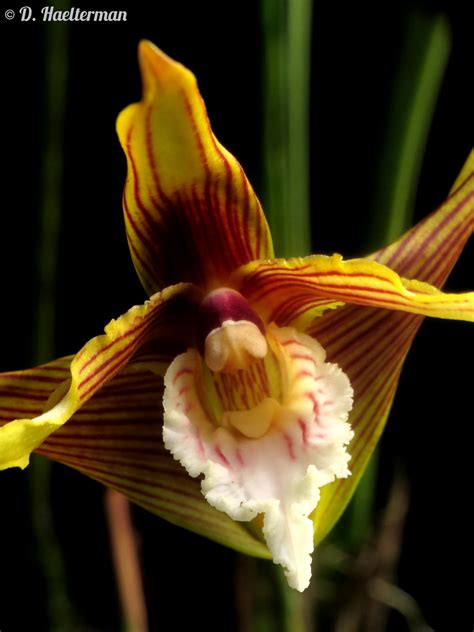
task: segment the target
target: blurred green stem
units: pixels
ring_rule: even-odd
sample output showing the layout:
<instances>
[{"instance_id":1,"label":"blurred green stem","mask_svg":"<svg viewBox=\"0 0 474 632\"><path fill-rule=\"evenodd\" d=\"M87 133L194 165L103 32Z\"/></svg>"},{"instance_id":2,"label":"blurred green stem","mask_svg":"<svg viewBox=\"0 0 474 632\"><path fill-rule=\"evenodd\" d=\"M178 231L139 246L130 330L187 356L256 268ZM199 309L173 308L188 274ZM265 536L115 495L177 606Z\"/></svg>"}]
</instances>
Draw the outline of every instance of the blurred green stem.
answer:
<instances>
[{"instance_id":1,"label":"blurred green stem","mask_svg":"<svg viewBox=\"0 0 474 632\"><path fill-rule=\"evenodd\" d=\"M378 248L399 237L412 223L416 193L430 128L434 112L451 48L451 40L449 24L443 15L432 15L424 13L412 12L408 15L404 31L402 48L398 71L393 82L383 146L379 163L379 174L374 201L367 248Z\"/></svg>"},{"instance_id":2,"label":"blurred green stem","mask_svg":"<svg viewBox=\"0 0 474 632\"><path fill-rule=\"evenodd\" d=\"M384 144L379 163L379 173L372 215L369 225L368 240L365 247L369 252L397 239L412 223L417 186L434 111L450 52L451 41L449 25L444 16L412 12L408 16L403 36L403 42L398 72L394 80L385 130ZM349 542L355 549L368 537L372 523L379 458L377 450L372 457L351 503Z\"/></svg>"},{"instance_id":3,"label":"blurred green stem","mask_svg":"<svg viewBox=\"0 0 474 632\"><path fill-rule=\"evenodd\" d=\"M262 26L264 43L263 62L263 116L264 204L273 235L276 254L283 257L301 256L311 253L309 163L309 118L312 0L262 0ZM304 620L304 602L301 594L289 588L281 568L266 564L267 580L273 587L273 592L277 594L277 603L260 604L258 610L258 630L274 630L272 623L277 612L280 629L286 632L302 632L307 629Z\"/></svg>"},{"instance_id":4,"label":"blurred green stem","mask_svg":"<svg viewBox=\"0 0 474 632\"><path fill-rule=\"evenodd\" d=\"M41 197L38 246L36 257L38 276L37 283L38 287L36 319L36 330L34 334L34 360L36 364L50 360L54 354L55 313L56 309L56 272L58 261L58 248L60 225L64 122L68 56L68 23L50 24L45 27L44 80L44 113L41 176ZM47 605L50 630L62 631L73 629L73 615L67 592L66 576L62 554L54 530L51 506L51 463L33 455L31 466L31 502L33 522L42 573L45 577ZM56 9L68 9L69 2L56 2Z\"/></svg>"},{"instance_id":5,"label":"blurred green stem","mask_svg":"<svg viewBox=\"0 0 474 632\"><path fill-rule=\"evenodd\" d=\"M263 147L264 179L263 194L265 210L271 226L277 255L282 257L303 256L311 252L309 164L309 118L312 0L262 0L262 18L264 41L263 64Z\"/></svg>"}]
</instances>

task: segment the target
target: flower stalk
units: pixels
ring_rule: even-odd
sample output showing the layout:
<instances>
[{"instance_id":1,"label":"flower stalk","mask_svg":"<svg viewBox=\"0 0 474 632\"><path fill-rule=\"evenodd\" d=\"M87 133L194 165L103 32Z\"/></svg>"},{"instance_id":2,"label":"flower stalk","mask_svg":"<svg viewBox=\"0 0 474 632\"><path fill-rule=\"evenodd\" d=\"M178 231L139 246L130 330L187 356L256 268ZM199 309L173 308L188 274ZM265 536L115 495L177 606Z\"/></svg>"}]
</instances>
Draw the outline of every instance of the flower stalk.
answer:
<instances>
[{"instance_id":1,"label":"flower stalk","mask_svg":"<svg viewBox=\"0 0 474 632\"><path fill-rule=\"evenodd\" d=\"M107 489L105 495L105 505L112 555L122 611L125 627L129 632L148 632L148 620L144 589L139 559L137 537L133 526L132 513L129 501L121 494L111 489Z\"/></svg>"}]
</instances>

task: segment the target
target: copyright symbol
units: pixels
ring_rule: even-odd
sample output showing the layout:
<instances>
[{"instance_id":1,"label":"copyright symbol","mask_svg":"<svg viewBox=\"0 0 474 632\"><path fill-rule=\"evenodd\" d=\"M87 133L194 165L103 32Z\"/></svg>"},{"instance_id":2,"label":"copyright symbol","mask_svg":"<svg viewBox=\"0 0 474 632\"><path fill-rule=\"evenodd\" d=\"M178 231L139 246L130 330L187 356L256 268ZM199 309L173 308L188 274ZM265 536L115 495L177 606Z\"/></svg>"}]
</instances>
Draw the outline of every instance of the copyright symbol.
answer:
<instances>
[{"instance_id":1,"label":"copyright symbol","mask_svg":"<svg viewBox=\"0 0 474 632\"><path fill-rule=\"evenodd\" d=\"M15 14L14 10L10 9L8 9L5 11L5 15L6 19L10 20L14 19L15 15Z\"/></svg>"}]
</instances>

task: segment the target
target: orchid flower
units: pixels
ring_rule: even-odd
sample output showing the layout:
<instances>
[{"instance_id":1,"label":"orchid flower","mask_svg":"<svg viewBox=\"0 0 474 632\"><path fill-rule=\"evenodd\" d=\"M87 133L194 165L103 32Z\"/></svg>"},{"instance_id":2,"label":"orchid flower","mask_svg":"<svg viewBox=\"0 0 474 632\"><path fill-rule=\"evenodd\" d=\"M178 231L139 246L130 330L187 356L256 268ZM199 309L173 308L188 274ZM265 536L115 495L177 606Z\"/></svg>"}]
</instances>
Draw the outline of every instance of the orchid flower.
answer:
<instances>
[{"instance_id":1,"label":"orchid flower","mask_svg":"<svg viewBox=\"0 0 474 632\"><path fill-rule=\"evenodd\" d=\"M126 108L118 117L117 130L129 167L123 198L126 232L133 263L150 299L105 326L105 333L87 342L77 354L28 370L0 375L0 468L26 467L32 450L68 465L125 494L128 498L163 518L246 553L270 558L284 567L289 584L302 592L310 582L312 549L332 527L347 504L377 442L389 412L405 356L424 316L474 321L474 293L450 294L439 291L472 231L474 219L474 153L469 158L443 205L393 244L365 258L345 260L338 254L275 260L269 230L260 205L238 161L215 139L193 74L146 41L138 48L143 84L143 100Z\"/></svg>"}]
</instances>

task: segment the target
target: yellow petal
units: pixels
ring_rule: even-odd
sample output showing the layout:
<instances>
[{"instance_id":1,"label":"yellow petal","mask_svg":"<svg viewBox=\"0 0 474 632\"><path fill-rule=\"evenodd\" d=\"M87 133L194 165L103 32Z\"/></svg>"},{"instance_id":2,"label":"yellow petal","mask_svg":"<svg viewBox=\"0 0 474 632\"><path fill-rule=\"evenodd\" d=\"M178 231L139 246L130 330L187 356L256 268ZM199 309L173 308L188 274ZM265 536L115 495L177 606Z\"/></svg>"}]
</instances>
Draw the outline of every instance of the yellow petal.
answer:
<instances>
[{"instance_id":1,"label":"yellow petal","mask_svg":"<svg viewBox=\"0 0 474 632\"><path fill-rule=\"evenodd\" d=\"M350 305L346 305L336 312L328 313L312 323L309 331L325 348L330 359L337 361L350 378L355 394L354 406L350 419L355 435L351 445L351 477L343 481L337 481L322 490L320 504L312 516L315 524L315 539L317 543L330 531L349 501L376 445L386 422L395 393L404 360L423 318L412 314ZM395 243L377 252L373 257L392 266L400 274L417 275L425 281L442 285L472 232L474 222L473 183L474 154L471 154L453 188L454 192L438 210L421 222ZM437 295L431 286L412 282L418 290Z\"/></svg>"},{"instance_id":2,"label":"yellow petal","mask_svg":"<svg viewBox=\"0 0 474 632\"><path fill-rule=\"evenodd\" d=\"M405 277L417 279L441 287L458 259L467 241L474 231L474 152L471 153L453 187L452 192L445 202L437 210L420 222L395 242L371 255L370 259L376 260L390 267Z\"/></svg>"},{"instance_id":3,"label":"yellow petal","mask_svg":"<svg viewBox=\"0 0 474 632\"><path fill-rule=\"evenodd\" d=\"M240 268L233 277L237 288L244 295L255 310L266 322L274 321L280 325L302 326L304 320L320 314L321 310L342 303L348 303L409 312L422 315L470 321L474 321L474 293L446 294L427 284L400 278L397 273L377 262L364 259L356 259L345 261L338 255L330 256L314 255L304 258L254 262Z\"/></svg>"},{"instance_id":4,"label":"yellow petal","mask_svg":"<svg viewBox=\"0 0 474 632\"><path fill-rule=\"evenodd\" d=\"M69 421L43 443L37 452L73 468L109 487L116 489L147 510L174 524L183 527L240 551L260 557L269 557L267 547L244 527L210 506L201 493L199 481L192 479L164 447L162 439L163 409L163 379L152 371L157 366L149 356L146 361L133 361L77 411Z\"/></svg>"},{"instance_id":5,"label":"yellow petal","mask_svg":"<svg viewBox=\"0 0 474 632\"><path fill-rule=\"evenodd\" d=\"M350 416L350 423L355 435L350 446L351 460L349 465L352 475L344 481L336 481L322 490L320 503L313 516L315 527L315 539L318 543L331 529L344 510L352 495L384 428L393 401L404 360L423 317L402 312L347 305L336 312L332 312L315 321L308 331L326 350L328 359L337 363L348 376L354 389L354 406Z\"/></svg>"},{"instance_id":6,"label":"yellow petal","mask_svg":"<svg viewBox=\"0 0 474 632\"><path fill-rule=\"evenodd\" d=\"M0 374L0 469L17 466L23 468L28 464L29 454L36 446L38 436L40 441L44 439L41 435L47 427L54 431L54 421L35 424L34 420L22 422L11 422L18 417L41 418L43 411L48 407L48 403L53 397L56 390L66 383L70 375L69 368L73 356L56 360L51 363L23 371L18 371Z\"/></svg>"},{"instance_id":7,"label":"yellow petal","mask_svg":"<svg viewBox=\"0 0 474 632\"><path fill-rule=\"evenodd\" d=\"M224 285L230 272L243 263L272 255L271 237L259 203L239 163L216 139L211 130L205 107L193 74L180 64L172 60L149 42L140 43L139 54L143 85L143 96L141 101L126 108L118 117L117 131L128 161L128 175L123 198L127 235L135 267L147 291L151 294L165 285L182 281L191 281L206 287Z\"/></svg>"},{"instance_id":8,"label":"yellow petal","mask_svg":"<svg viewBox=\"0 0 474 632\"><path fill-rule=\"evenodd\" d=\"M453 192L441 207L409 231L399 240L364 259L344 261L340 256L314 256L297 259L253 262L242 267L234 273L233 283L267 322L275 321L280 325L292 324L303 328L308 326L326 310L348 303L405 311L430 316L473 321L474 315L474 293L442 294L435 288L441 286L460 255L467 240L474 230L474 154L471 154L453 188Z\"/></svg>"},{"instance_id":9,"label":"yellow petal","mask_svg":"<svg viewBox=\"0 0 474 632\"><path fill-rule=\"evenodd\" d=\"M152 349L156 339L162 339L161 354L169 351L172 357L187 344L182 335L192 334L192 328L182 325L187 320L190 309L183 298L193 294L193 288L183 284L169 288L153 297L143 305L133 307L124 315L108 324L104 334L89 341L73 359L68 373L62 373L62 382L69 379L69 387L61 397L52 397L54 388L60 385L55 381L48 392L48 401L43 401L44 390L36 407L23 409L22 398L28 402L29 385L43 382L49 385L50 371L56 376L58 369L56 363L28 371L0 375L0 387L4 387L5 398L3 402L13 410L6 423L0 427L0 470L15 466L23 468L28 465L30 453L39 447L49 435L59 428L93 395L126 366L139 351L143 354ZM12 404L15 390L8 391L11 379L23 390L16 404ZM18 414L13 414L16 405Z\"/></svg>"},{"instance_id":10,"label":"yellow petal","mask_svg":"<svg viewBox=\"0 0 474 632\"><path fill-rule=\"evenodd\" d=\"M474 150L471 151L459 174L450 190L450 194L455 193L468 179L468 178L474 174Z\"/></svg>"}]
</instances>

